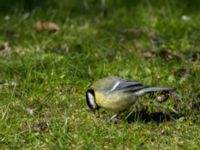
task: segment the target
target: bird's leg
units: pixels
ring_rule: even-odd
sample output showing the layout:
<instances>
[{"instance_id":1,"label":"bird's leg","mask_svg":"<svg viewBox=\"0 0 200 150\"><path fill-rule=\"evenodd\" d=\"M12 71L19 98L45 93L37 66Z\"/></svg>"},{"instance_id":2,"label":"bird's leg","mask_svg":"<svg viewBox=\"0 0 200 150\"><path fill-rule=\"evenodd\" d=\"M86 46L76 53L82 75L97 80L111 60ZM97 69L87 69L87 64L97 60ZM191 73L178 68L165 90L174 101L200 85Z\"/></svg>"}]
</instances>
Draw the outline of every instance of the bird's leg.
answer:
<instances>
[{"instance_id":1,"label":"bird's leg","mask_svg":"<svg viewBox=\"0 0 200 150\"><path fill-rule=\"evenodd\" d=\"M119 113L118 113L114 115L109 119L112 120L118 117L119 115Z\"/></svg>"},{"instance_id":2,"label":"bird's leg","mask_svg":"<svg viewBox=\"0 0 200 150\"><path fill-rule=\"evenodd\" d=\"M110 121L117 123L119 121L121 114L125 112L126 115L128 110L128 109L121 111L111 117L109 120ZM123 115L124 117L124 114Z\"/></svg>"},{"instance_id":3,"label":"bird's leg","mask_svg":"<svg viewBox=\"0 0 200 150\"><path fill-rule=\"evenodd\" d=\"M118 122L120 114L125 111L121 111L111 117L109 120L110 121L116 123Z\"/></svg>"},{"instance_id":4,"label":"bird's leg","mask_svg":"<svg viewBox=\"0 0 200 150\"><path fill-rule=\"evenodd\" d=\"M126 115L125 119L127 120L133 112L134 110L135 109L131 109L131 111Z\"/></svg>"}]
</instances>

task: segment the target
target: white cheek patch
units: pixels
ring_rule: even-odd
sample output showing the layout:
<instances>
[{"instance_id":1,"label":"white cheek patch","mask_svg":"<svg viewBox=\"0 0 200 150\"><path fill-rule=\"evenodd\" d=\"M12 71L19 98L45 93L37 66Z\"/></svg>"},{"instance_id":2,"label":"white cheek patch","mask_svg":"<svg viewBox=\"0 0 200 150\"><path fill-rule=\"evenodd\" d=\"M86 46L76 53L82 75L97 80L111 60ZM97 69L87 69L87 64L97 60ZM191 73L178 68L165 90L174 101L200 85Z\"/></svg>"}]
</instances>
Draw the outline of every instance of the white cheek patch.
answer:
<instances>
[{"instance_id":1,"label":"white cheek patch","mask_svg":"<svg viewBox=\"0 0 200 150\"><path fill-rule=\"evenodd\" d=\"M89 102L93 108L96 108L97 105L96 105L94 96L90 93L88 93L88 96Z\"/></svg>"},{"instance_id":2,"label":"white cheek patch","mask_svg":"<svg viewBox=\"0 0 200 150\"><path fill-rule=\"evenodd\" d=\"M114 91L120 83L120 81L118 81L112 88L110 91Z\"/></svg>"}]
</instances>

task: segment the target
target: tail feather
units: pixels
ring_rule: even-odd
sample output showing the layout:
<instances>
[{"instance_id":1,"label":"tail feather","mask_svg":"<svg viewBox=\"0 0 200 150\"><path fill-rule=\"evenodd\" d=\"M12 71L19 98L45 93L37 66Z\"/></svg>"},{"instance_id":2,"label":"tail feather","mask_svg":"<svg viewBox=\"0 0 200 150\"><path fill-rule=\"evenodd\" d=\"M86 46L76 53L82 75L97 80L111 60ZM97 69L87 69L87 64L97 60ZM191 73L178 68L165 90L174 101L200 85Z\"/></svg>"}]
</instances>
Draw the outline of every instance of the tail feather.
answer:
<instances>
[{"instance_id":1,"label":"tail feather","mask_svg":"<svg viewBox=\"0 0 200 150\"><path fill-rule=\"evenodd\" d=\"M144 88L136 92L135 91L135 95L140 96L144 95L146 93L160 91L173 91L176 89L172 87L146 87L148 88Z\"/></svg>"}]
</instances>

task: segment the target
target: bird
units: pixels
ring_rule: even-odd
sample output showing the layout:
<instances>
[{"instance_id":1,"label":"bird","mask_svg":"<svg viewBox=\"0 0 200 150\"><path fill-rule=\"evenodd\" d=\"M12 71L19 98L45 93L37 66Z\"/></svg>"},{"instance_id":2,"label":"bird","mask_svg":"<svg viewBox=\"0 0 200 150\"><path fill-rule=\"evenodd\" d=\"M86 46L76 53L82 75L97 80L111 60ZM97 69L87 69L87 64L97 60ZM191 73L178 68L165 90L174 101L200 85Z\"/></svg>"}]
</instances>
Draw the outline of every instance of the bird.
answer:
<instances>
[{"instance_id":1,"label":"bird","mask_svg":"<svg viewBox=\"0 0 200 150\"><path fill-rule=\"evenodd\" d=\"M160 91L160 92L164 91L168 92L173 91L176 89L173 87L163 87L151 86L145 85L137 81L131 80L125 80L118 77L112 76L108 77L105 77L96 81L87 89L86 94L86 102L91 111L96 111L102 108L110 110L117 112L118 113L111 118L113 118L117 116L122 112L126 110L134 104L139 98L139 97L152 92Z\"/></svg>"}]
</instances>

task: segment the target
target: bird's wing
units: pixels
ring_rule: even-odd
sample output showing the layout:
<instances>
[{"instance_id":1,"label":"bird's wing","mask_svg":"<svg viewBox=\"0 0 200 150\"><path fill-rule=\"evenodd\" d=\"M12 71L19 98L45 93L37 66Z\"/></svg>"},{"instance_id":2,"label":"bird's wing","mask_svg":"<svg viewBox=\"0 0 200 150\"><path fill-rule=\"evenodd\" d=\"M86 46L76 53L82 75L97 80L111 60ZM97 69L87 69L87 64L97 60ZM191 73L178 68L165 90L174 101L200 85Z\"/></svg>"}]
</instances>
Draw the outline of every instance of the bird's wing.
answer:
<instances>
[{"instance_id":1,"label":"bird's wing","mask_svg":"<svg viewBox=\"0 0 200 150\"><path fill-rule=\"evenodd\" d=\"M108 78L104 78L98 81L94 87L99 88L97 89L103 92L109 93L114 92L127 92L138 96L142 95L146 93L158 91L172 91L176 88L170 87L156 87L143 85L142 83L136 81L124 80L121 79L116 77L106 77Z\"/></svg>"},{"instance_id":2,"label":"bird's wing","mask_svg":"<svg viewBox=\"0 0 200 150\"><path fill-rule=\"evenodd\" d=\"M110 92L120 91L127 92L132 92L130 93L136 92L145 88L149 87L150 86L146 86L141 83L140 83L136 81L121 80L117 80L119 81L115 82L115 85L114 83L110 90Z\"/></svg>"}]
</instances>

